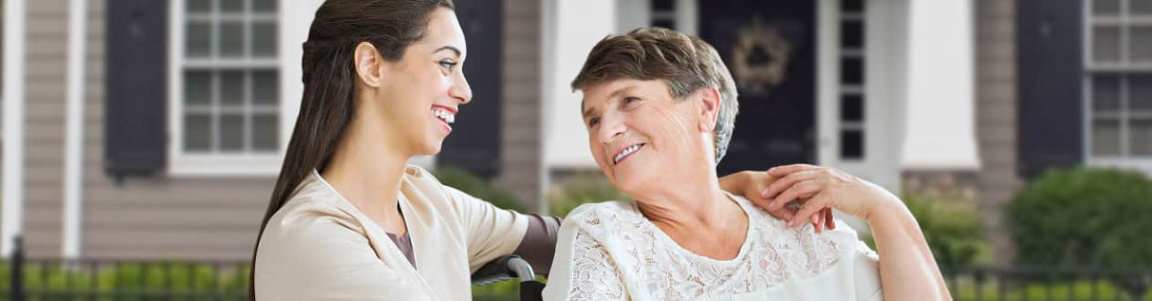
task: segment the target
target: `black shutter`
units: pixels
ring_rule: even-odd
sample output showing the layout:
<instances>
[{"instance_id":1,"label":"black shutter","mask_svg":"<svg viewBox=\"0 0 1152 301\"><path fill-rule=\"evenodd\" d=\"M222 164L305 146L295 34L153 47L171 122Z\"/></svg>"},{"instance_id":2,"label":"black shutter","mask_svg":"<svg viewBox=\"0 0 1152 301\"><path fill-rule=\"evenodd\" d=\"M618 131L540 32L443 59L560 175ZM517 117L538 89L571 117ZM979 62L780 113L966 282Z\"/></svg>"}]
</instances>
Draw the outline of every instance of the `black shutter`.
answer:
<instances>
[{"instance_id":1,"label":"black shutter","mask_svg":"<svg viewBox=\"0 0 1152 301\"><path fill-rule=\"evenodd\" d=\"M167 98L167 57L169 53L168 28L168 1L146 0L109 0L106 6L107 33L106 50L105 141L105 172L118 178L130 175L146 175L158 173L164 169L166 164Z\"/></svg>"},{"instance_id":2,"label":"black shutter","mask_svg":"<svg viewBox=\"0 0 1152 301\"><path fill-rule=\"evenodd\" d=\"M502 92L503 9L502 0L462 0L456 2L456 13L464 32L467 42L468 53L463 71L471 87L473 94L472 102L462 107L454 125L452 134L444 141L441 153L437 156L438 164L457 166L485 177L491 177L499 175L501 148Z\"/></svg>"},{"instance_id":3,"label":"black shutter","mask_svg":"<svg viewBox=\"0 0 1152 301\"><path fill-rule=\"evenodd\" d=\"M1082 79L1083 73L1081 0L1019 0L1017 11L1017 30L1019 105L1018 144L1019 172L1021 176L1028 178L1038 175L1048 168L1074 165L1080 163L1083 155L1082 106Z\"/></svg>"}]
</instances>

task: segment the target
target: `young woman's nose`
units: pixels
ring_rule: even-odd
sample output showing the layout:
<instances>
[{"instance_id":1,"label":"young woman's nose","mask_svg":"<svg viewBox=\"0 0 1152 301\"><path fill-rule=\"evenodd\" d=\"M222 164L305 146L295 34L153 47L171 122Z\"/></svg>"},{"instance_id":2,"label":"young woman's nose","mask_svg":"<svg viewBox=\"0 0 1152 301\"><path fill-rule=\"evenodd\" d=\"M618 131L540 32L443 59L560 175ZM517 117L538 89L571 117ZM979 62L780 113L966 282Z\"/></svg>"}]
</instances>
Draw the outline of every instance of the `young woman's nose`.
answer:
<instances>
[{"instance_id":1,"label":"young woman's nose","mask_svg":"<svg viewBox=\"0 0 1152 301\"><path fill-rule=\"evenodd\" d=\"M449 91L449 96L461 104L465 104L471 101L472 97L472 91L465 77L461 73L456 79L453 84Z\"/></svg>"}]
</instances>

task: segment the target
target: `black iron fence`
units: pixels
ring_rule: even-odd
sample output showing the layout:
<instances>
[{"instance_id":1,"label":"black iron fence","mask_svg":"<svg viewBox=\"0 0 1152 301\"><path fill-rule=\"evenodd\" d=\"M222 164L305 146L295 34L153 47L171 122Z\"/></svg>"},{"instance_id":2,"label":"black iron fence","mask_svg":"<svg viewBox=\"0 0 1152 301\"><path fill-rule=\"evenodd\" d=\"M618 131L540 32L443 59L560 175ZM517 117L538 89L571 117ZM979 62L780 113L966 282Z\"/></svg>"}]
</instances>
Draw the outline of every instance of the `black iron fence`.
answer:
<instances>
[{"instance_id":1,"label":"black iron fence","mask_svg":"<svg viewBox=\"0 0 1152 301\"><path fill-rule=\"evenodd\" d=\"M141 300L248 300L247 292L250 269L248 261L164 261L110 260L92 259L70 260L31 258L24 258L18 241L16 251L10 260L0 262L0 300L22 301L27 300Z\"/></svg>"},{"instance_id":2,"label":"black iron fence","mask_svg":"<svg viewBox=\"0 0 1152 301\"><path fill-rule=\"evenodd\" d=\"M0 261L0 300L26 301L31 300L247 300L247 290L250 270L248 261L147 261L86 259L72 260L25 258L18 242L16 252L8 261ZM1028 267L961 267L943 269L952 297L957 300L1139 300L1152 301L1152 294L1147 294L1152 280L1152 267L1127 269ZM508 286L510 291L482 289L477 298L487 300L502 300L516 297L514 286Z\"/></svg>"},{"instance_id":3,"label":"black iron fence","mask_svg":"<svg viewBox=\"0 0 1152 301\"><path fill-rule=\"evenodd\" d=\"M1149 285L1152 284L1152 267L1136 267L1116 269L1110 269L1095 267L964 267L960 268L944 268L943 271L950 291L956 300L1145 300L1152 301L1152 294L1148 294Z\"/></svg>"}]
</instances>

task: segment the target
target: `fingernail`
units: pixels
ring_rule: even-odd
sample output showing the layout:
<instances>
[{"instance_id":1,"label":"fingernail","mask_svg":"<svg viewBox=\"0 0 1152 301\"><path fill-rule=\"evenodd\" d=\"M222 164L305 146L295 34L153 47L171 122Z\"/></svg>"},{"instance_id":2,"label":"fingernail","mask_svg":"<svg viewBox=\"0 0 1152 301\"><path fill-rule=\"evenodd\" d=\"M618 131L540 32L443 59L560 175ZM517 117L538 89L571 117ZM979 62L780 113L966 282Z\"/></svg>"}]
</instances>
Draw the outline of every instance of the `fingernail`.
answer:
<instances>
[{"instance_id":1,"label":"fingernail","mask_svg":"<svg viewBox=\"0 0 1152 301\"><path fill-rule=\"evenodd\" d=\"M795 227L800 223L796 220L791 220L787 225L787 227L791 228Z\"/></svg>"},{"instance_id":2,"label":"fingernail","mask_svg":"<svg viewBox=\"0 0 1152 301\"><path fill-rule=\"evenodd\" d=\"M764 198L768 198L769 194L768 196L769 189L766 188L761 191L761 197Z\"/></svg>"}]
</instances>

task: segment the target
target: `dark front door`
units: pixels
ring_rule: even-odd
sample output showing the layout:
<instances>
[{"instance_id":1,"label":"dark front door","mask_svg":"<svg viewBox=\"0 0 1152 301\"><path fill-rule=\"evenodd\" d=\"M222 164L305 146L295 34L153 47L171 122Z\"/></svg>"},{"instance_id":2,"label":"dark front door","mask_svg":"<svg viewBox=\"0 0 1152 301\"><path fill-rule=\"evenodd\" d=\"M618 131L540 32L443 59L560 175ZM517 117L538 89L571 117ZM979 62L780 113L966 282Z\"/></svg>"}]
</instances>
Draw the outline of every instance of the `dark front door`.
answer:
<instances>
[{"instance_id":1,"label":"dark front door","mask_svg":"<svg viewBox=\"0 0 1152 301\"><path fill-rule=\"evenodd\" d=\"M739 90L739 111L733 136L727 154L718 167L719 174L724 175L738 170L765 169L777 165L795 163L810 163L815 161L815 111L816 1L752 0L733 0L729 1L699 1L699 36L715 47L732 73Z\"/></svg>"}]
</instances>

